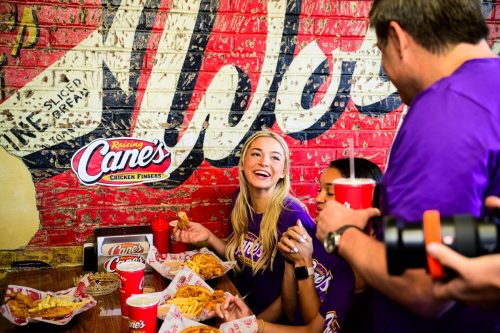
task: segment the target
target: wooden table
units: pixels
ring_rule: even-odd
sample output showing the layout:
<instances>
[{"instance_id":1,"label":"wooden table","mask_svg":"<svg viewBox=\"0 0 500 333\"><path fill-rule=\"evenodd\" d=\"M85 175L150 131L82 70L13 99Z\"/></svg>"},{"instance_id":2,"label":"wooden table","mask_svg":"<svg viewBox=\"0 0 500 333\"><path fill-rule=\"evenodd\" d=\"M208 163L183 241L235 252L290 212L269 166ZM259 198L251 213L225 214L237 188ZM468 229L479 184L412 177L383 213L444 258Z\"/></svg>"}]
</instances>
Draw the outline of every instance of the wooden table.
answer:
<instances>
[{"instance_id":1,"label":"wooden table","mask_svg":"<svg viewBox=\"0 0 500 333\"><path fill-rule=\"evenodd\" d=\"M11 323L4 317L0 315L0 332L17 332L21 331L30 332L93 332L100 333L129 332L128 321L121 316L119 294L119 290L107 295L94 297L97 302L96 306L89 310L74 318L71 322L64 326L60 326L43 323L29 324L25 326L17 326ZM73 282L73 278L83 274L82 267L75 267L73 268L45 269L26 271L18 271L9 273L6 280L6 286L12 285L26 286L43 291L59 291L74 287ZM154 287L156 291L161 291L165 289L169 281L164 279L157 271L145 274L145 286ZM229 292L234 295L240 295L234 285L228 277L225 275L210 283L213 289L221 289ZM161 321L158 321L158 330L161 325ZM3 304L4 295L0 295Z\"/></svg>"}]
</instances>

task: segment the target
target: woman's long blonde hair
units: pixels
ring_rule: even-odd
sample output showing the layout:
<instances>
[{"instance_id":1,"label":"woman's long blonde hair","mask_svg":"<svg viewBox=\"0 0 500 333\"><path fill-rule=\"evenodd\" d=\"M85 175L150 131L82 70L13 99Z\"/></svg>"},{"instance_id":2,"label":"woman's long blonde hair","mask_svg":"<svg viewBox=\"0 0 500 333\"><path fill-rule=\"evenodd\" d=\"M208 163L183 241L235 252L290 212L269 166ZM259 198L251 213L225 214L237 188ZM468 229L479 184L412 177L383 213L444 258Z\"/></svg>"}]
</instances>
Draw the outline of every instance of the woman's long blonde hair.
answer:
<instances>
[{"instance_id":1,"label":"woman's long blonde hair","mask_svg":"<svg viewBox=\"0 0 500 333\"><path fill-rule=\"evenodd\" d=\"M252 271L254 276L259 269L265 269L270 259L271 270L277 250L277 243L279 239L278 220L282 210L285 209L285 202L287 198L297 202L300 206L305 207L299 200L290 194L291 189L290 184L290 165L289 150L285 141L278 135L269 131L260 131L249 137L242 148L238 168L240 192L235 202L231 215L231 220L233 228L233 232L225 249L226 258L230 260L236 260L235 255L236 249L239 249L241 255L244 255L244 240L248 230L248 211L255 213L250 201L250 194L247 182L243 172L244 160L247 152L253 141L261 137L270 137L278 141L283 148L285 161L284 166L284 177L279 180L265 209L260 226L260 231L257 240L262 246L260 258L256 263L252 261ZM255 241L251 251L252 258L254 253ZM237 270L241 272L242 268L237 266Z\"/></svg>"}]
</instances>

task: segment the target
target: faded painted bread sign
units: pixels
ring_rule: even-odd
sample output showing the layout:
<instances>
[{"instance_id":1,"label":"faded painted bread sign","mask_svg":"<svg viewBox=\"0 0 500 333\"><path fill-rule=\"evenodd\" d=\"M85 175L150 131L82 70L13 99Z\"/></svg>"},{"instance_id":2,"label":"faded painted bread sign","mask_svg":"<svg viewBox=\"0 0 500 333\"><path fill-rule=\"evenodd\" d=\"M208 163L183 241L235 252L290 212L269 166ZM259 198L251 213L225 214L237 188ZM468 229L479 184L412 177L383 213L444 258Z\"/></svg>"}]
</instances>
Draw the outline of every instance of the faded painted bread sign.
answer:
<instances>
[{"instance_id":1,"label":"faded painted bread sign","mask_svg":"<svg viewBox=\"0 0 500 333\"><path fill-rule=\"evenodd\" d=\"M114 138L110 139L99 139L94 141L77 151L72 157L71 164L73 170L82 184L87 185L127 186L158 181L168 178L169 175L165 173L171 163L171 154L164 142L156 138L152 141L128 138Z\"/></svg>"}]
</instances>

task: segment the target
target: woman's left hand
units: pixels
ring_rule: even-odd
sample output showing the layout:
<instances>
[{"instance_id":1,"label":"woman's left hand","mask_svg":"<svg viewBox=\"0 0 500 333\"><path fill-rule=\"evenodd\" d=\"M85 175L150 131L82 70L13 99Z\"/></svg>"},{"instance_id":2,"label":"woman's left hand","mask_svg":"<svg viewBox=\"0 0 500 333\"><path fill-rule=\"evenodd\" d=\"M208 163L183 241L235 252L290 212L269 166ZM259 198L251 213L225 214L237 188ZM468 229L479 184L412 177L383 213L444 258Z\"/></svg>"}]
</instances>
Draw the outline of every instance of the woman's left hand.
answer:
<instances>
[{"instance_id":1,"label":"woman's left hand","mask_svg":"<svg viewBox=\"0 0 500 333\"><path fill-rule=\"evenodd\" d=\"M312 239L307 232L302 226L299 219L297 226L291 227L284 233L278 245L279 250L287 260L292 261L297 264L303 265L312 263L312 258L313 248Z\"/></svg>"}]
</instances>

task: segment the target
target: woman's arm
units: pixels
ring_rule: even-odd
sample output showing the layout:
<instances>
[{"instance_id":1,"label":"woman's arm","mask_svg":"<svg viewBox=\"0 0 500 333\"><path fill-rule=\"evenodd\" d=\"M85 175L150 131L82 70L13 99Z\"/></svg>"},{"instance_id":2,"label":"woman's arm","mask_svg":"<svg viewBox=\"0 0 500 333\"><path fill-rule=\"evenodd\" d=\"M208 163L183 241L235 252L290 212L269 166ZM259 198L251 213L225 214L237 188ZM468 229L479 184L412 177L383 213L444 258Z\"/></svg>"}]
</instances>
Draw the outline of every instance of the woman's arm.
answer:
<instances>
[{"instance_id":1,"label":"woman's arm","mask_svg":"<svg viewBox=\"0 0 500 333\"><path fill-rule=\"evenodd\" d=\"M176 240L186 243L190 243L193 244L204 241L208 243L215 253L221 258L225 258L225 252L226 242L222 240L216 236L208 229L199 223L193 222L189 222L186 230L181 230L177 228L174 229L174 236Z\"/></svg>"},{"instance_id":2,"label":"woman's arm","mask_svg":"<svg viewBox=\"0 0 500 333\"><path fill-rule=\"evenodd\" d=\"M325 320L318 312L317 314L309 325L295 327L276 324L271 323L258 317L257 323L258 325L258 332L287 333L319 333L323 332ZM239 319L246 317L250 315L250 310L243 301L236 296L228 296L222 304L217 304L214 312L218 316L228 321Z\"/></svg>"},{"instance_id":3,"label":"woman's arm","mask_svg":"<svg viewBox=\"0 0 500 333\"><path fill-rule=\"evenodd\" d=\"M257 316L258 319L261 319L267 322L276 322L282 319L284 314L284 313L281 301L281 296L279 296L271 305Z\"/></svg>"},{"instance_id":4,"label":"woman's arm","mask_svg":"<svg viewBox=\"0 0 500 333\"><path fill-rule=\"evenodd\" d=\"M293 268L304 266L307 267L313 267L313 261L312 256L313 250L312 239L298 220L297 226L288 229L288 231L284 233L278 245L281 253L289 260L293 261ZM303 321L307 324L311 323L319 311L320 306L321 304L314 283L314 274L310 276L306 279L297 281L293 273L293 279L297 284L298 291L301 307L301 313ZM294 300L294 307L296 304L296 297Z\"/></svg>"},{"instance_id":5,"label":"woman's arm","mask_svg":"<svg viewBox=\"0 0 500 333\"><path fill-rule=\"evenodd\" d=\"M294 264L292 263L285 262L285 268L281 291L281 301L284 312L288 320L292 322L295 321L296 308L297 304L297 299L298 291L297 282L294 275Z\"/></svg>"}]
</instances>

